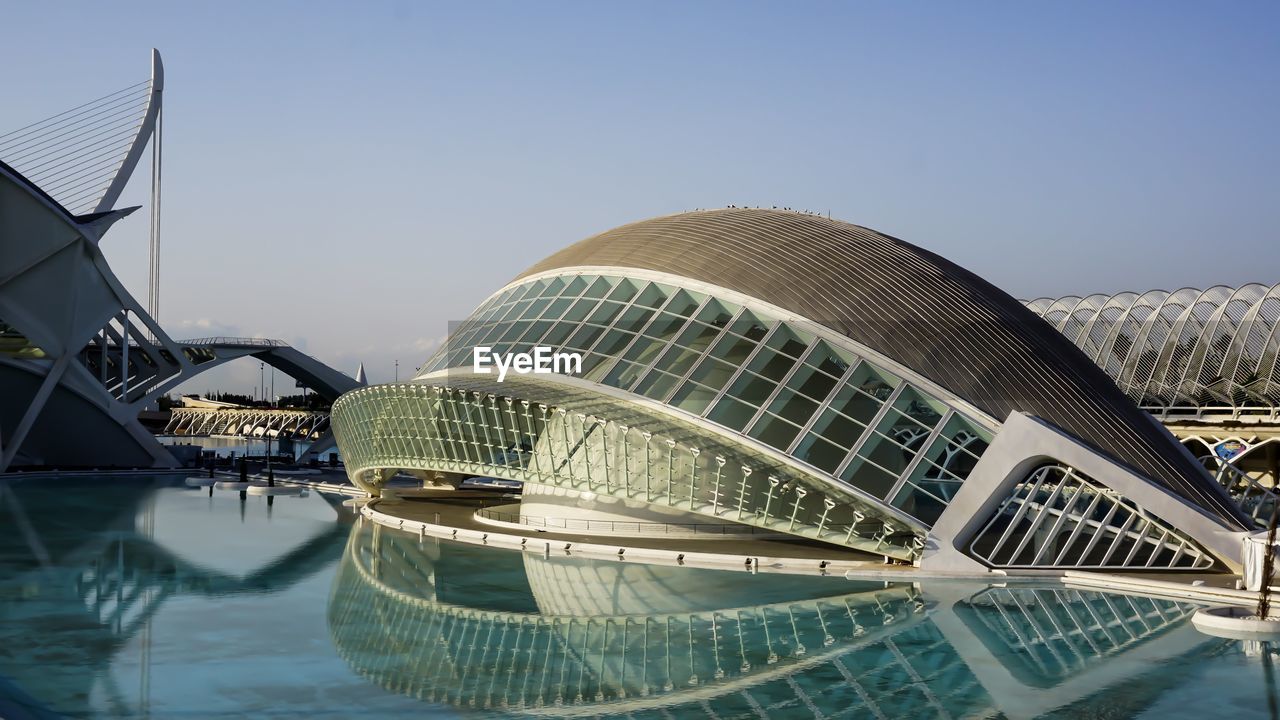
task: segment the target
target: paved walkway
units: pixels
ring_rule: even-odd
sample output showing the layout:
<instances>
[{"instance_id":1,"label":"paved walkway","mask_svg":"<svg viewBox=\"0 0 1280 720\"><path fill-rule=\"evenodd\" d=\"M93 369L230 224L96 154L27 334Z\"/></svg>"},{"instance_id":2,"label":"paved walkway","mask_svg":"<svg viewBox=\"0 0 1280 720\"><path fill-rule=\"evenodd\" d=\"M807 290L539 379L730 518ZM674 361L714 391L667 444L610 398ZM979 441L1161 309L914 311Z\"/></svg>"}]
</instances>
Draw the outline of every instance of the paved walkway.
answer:
<instances>
[{"instance_id":1,"label":"paved walkway","mask_svg":"<svg viewBox=\"0 0 1280 720\"><path fill-rule=\"evenodd\" d=\"M575 543L616 544L621 547L639 548L685 552L719 553L733 555L857 562L881 565L881 558L826 544L808 542L803 540L753 539L746 537L722 538L660 537L588 535L579 533L543 531L534 527L497 526L479 522L473 516L476 509L486 506L509 504L513 501L495 492L473 491L441 491L438 497L383 500L378 503L378 511L404 519L484 532L496 532L548 541Z\"/></svg>"}]
</instances>

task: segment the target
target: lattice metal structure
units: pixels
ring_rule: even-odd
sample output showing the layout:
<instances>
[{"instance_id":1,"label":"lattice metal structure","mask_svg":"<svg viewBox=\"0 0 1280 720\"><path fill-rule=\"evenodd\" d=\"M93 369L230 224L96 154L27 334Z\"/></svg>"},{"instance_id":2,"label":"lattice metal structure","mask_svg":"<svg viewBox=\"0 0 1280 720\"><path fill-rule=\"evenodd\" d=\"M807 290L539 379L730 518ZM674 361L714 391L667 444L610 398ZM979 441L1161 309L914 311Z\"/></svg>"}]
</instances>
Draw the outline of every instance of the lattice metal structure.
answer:
<instances>
[{"instance_id":1,"label":"lattice metal structure","mask_svg":"<svg viewBox=\"0 0 1280 720\"><path fill-rule=\"evenodd\" d=\"M1134 668L1167 669L1125 659L1129 654L1185 628L1194 604L1056 588L981 588L945 602L914 585L863 587L839 596L804 598L805 591L821 592L810 583L792 584L794 595L736 603L720 591L714 598L679 591L705 583L715 571L662 570L630 563L567 561L424 540L394 530L364 525L353 528L331 595L327 620L335 648L357 673L389 691L451 706L533 716L662 718L857 717L898 718L984 717L1023 711L1028 694L1042 698L1044 710L1105 696L1112 684L1130 698L1141 694L1131 682ZM492 577L502 577L510 591L496 606L489 593L474 594L458 586L491 587ZM1075 678L1101 668L1104 674L1080 683ZM760 582L747 596L779 586Z\"/></svg>"},{"instance_id":2,"label":"lattice metal structure","mask_svg":"<svg viewBox=\"0 0 1280 720\"><path fill-rule=\"evenodd\" d=\"M1197 605L1152 598L1066 589L990 588L965 601L962 611L964 619L987 630L988 634L979 635L1003 658L1016 659L1015 669L1018 675L1040 683L1060 681L1148 641L1184 624L1197 609Z\"/></svg>"},{"instance_id":3,"label":"lattice metal structure","mask_svg":"<svg viewBox=\"0 0 1280 720\"><path fill-rule=\"evenodd\" d=\"M1274 415L1280 401L1280 285L1249 284L1236 288L1219 285L1205 290L1185 288L1172 292L1160 290L1080 297L1042 298L1025 303L1056 328L1110 375L1130 398L1157 414L1197 414L1207 409Z\"/></svg>"},{"instance_id":4,"label":"lattice metal structure","mask_svg":"<svg viewBox=\"0 0 1280 720\"><path fill-rule=\"evenodd\" d=\"M190 436L220 435L257 436L268 436L304 440L318 440L329 427L329 416L326 412L290 410L252 409L173 408L163 434Z\"/></svg>"},{"instance_id":5,"label":"lattice metal structure","mask_svg":"<svg viewBox=\"0 0 1280 720\"><path fill-rule=\"evenodd\" d=\"M973 540L969 552L992 566L1003 568L1099 568L1206 570L1214 566L1214 557L1188 537L1118 493L1063 465L1045 465L1032 472L1024 481L1019 483Z\"/></svg>"},{"instance_id":6,"label":"lattice metal structure","mask_svg":"<svg viewBox=\"0 0 1280 720\"><path fill-rule=\"evenodd\" d=\"M920 526L874 501L852 494L820 477L772 460L767 455L727 442L716 434L685 427L617 405L600 402L578 408L571 397L561 407L471 390L408 383L376 386L343 395L332 416L348 468L401 468L485 475L637 501L828 542L910 561L919 553Z\"/></svg>"}]
</instances>

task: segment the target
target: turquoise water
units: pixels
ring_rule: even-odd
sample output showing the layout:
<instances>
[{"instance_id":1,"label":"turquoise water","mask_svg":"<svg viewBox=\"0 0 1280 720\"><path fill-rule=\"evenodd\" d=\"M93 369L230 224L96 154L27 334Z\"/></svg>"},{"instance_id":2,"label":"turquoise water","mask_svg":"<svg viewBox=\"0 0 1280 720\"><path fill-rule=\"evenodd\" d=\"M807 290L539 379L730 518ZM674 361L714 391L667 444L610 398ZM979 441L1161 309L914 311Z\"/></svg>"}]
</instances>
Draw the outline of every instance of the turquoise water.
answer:
<instances>
[{"instance_id":1,"label":"turquoise water","mask_svg":"<svg viewBox=\"0 0 1280 720\"><path fill-rule=\"evenodd\" d=\"M954 583L896 584L668 567L534 555L426 539L355 522L336 500L316 494L268 499L175 486L175 477L0 481L0 718L95 717L417 717L428 716L698 718L1146 717L1150 718L1275 717L1270 647L1202 636L1191 625L1189 604L1046 587L989 587Z\"/></svg>"}]
</instances>

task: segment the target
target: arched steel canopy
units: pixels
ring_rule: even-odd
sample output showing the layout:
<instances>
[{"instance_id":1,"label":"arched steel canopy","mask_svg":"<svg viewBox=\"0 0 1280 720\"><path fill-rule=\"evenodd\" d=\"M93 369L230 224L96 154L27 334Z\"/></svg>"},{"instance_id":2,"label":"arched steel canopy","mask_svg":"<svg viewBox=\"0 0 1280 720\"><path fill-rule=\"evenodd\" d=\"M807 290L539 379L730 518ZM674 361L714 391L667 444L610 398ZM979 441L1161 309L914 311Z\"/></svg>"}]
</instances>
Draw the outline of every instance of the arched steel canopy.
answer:
<instances>
[{"instance_id":1,"label":"arched steel canopy","mask_svg":"<svg viewBox=\"0 0 1280 720\"><path fill-rule=\"evenodd\" d=\"M1021 302L974 274L937 255L903 241L860 226L803 213L754 209L728 209L682 213L628 224L575 243L532 266L517 278L579 267L632 268L667 273L734 290L818 322L909 367L1000 420L1017 410L1041 417L1241 529L1247 527L1238 508L1164 428L1134 405L1088 356Z\"/></svg>"}]
</instances>

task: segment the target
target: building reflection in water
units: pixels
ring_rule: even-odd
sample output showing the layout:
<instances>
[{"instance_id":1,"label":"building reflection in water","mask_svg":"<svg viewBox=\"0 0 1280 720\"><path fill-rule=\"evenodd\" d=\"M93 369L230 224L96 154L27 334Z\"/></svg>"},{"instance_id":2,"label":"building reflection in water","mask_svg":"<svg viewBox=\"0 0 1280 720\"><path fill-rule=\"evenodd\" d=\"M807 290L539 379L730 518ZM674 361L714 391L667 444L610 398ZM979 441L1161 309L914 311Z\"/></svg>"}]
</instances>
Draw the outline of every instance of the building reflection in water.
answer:
<instances>
[{"instance_id":1,"label":"building reflection in water","mask_svg":"<svg viewBox=\"0 0 1280 720\"><path fill-rule=\"evenodd\" d=\"M989 587L936 581L925 586L680 568L510 552L420 538L364 523L352 528L327 612L334 645L353 669L387 690L452 706L551 716L591 715L749 717L790 716L958 717L998 712L1010 717L1033 717L1072 706L1146 706L1178 673L1149 678L1165 658L1210 651L1222 644L1197 633L1187 621L1195 606L1178 602L1045 587Z\"/></svg>"}]
</instances>

